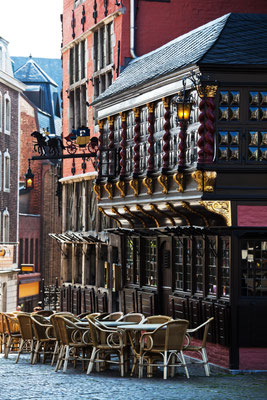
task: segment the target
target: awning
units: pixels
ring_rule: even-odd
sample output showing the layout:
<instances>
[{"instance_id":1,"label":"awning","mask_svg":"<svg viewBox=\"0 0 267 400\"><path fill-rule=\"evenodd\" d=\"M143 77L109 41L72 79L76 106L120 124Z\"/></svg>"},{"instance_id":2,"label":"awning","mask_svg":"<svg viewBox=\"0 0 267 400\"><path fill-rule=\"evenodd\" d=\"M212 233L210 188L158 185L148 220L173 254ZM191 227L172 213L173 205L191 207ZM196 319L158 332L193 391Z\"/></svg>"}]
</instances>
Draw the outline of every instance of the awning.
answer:
<instances>
[{"instance_id":1,"label":"awning","mask_svg":"<svg viewBox=\"0 0 267 400\"><path fill-rule=\"evenodd\" d=\"M90 234L86 232L74 232L68 231L70 232L60 233L49 233L49 236L57 241L62 244L94 244L99 243L106 244L106 242L104 242L97 237Z\"/></svg>"}]
</instances>

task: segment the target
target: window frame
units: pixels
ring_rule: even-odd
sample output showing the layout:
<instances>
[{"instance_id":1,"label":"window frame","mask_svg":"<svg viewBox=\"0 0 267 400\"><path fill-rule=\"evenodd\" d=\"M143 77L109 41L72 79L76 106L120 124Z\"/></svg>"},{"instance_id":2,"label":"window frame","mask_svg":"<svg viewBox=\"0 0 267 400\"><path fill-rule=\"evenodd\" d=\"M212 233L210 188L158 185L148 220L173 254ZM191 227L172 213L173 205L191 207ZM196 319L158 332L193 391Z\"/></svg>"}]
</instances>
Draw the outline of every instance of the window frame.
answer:
<instances>
[{"instance_id":1,"label":"window frame","mask_svg":"<svg viewBox=\"0 0 267 400\"><path fill-rule=\"evenodd\" d=\"M3 97L1 91L0 94L0 132L3 132Z\"/></svg>"},{"instance_id":2,"label":"window frame","mask_svg":"<svg viewBox=\"0 0 267 400\"><path fill-rule=\"evenodd\" d=\"M11 164L10 159L10 155L7 148L4 154L3 161L3 191L6 192L10 192L10 178L11 178L10 174L11 170L10 166ZM9 160L8 169L8 171L7 170L6 165L6 160ZM8 181L8 185L7 187L7 183ZM7 176L7 172L8 172L8 174ZM8 180L7 178L8 177Z\"/></svg>"},{"instance_id":3,"label":"window frame","mask_svg":"<svg viewBox=\"0 0 267 400\"><path fill-rule=\"evenodd\" d=\"M10 231L10 215L7 208L3 211L3 243L9 243ZM7 230L6 227L6 218L7 220Z\"/></svg>"},{"instance_id":4,"label":"window frame","mask_svg":"<svg viewBox=\"0 0 267 400\"><path fill-rule=\"evenodd\" d=\"M4 96L4 133L10 135L11 131L11 99L8 92L6 92ZM8 119L7 117L7 104L9 104L9 107L8 112L9 110ZM9 125L8 124L8 129L7 126L7 121Z\"/></svg>"}]
</instances>

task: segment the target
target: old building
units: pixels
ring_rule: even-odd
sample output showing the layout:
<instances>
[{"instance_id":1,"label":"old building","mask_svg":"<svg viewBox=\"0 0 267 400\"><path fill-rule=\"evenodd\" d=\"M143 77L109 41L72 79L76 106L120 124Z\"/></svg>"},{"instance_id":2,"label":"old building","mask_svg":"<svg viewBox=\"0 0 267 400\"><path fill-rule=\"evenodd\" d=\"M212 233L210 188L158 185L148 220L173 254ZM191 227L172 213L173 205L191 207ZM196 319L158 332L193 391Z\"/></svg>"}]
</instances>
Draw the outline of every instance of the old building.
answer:
<instances>
[{"instance_id":1,"label":"old building","mask_svg":"<svg viewBox=\"0 0 267 400\"><path fill-rule=\"evenodd\" d=\"M265 162L259 154L260 144L255 147L242 140L243 134L248 135L247 122L251 121L251 134L264 131L264 119L249 116L263 113L260 97L264 93L265 39L261 40L267 21L259 15L245 17L229 14L205 25L199 26L229 11L267 12L266 6L262 1L236 3L231 7L220 1L217 9L203 2L191 2L192 9L182 12L177 2L157 1L123 2L71 1L65 0L63 16L63 137L83 126L90 127L91 136L99 134L100 150L97 155L97 176L88 160L84 169L77 160L63 160L63 217L62 234L53 236L62 247L62 308L75 312L116 310L142 312L146 315L161 313L188 318L193 327L212 315L216 317L210 336L210 360L230 368L261 368L265 365L260 358L264 351L255 350L256 345L266 348L265 340L255 342L251 327L255 323L242 317L243 309L254 319L264 305L264 290L256 292L257 307L252 309L250 296L241 297L237 283L241 272L239 246L245 246L243 256L252 252L250 242L240 244L240 236L245 223L237 220L237 216L264 212L264 193L259 192L257 210L251 208L249 189L264 190L264 183L256 181L255 173ZM177 93L181 91L194 97L194 104L189 125L177 121ZM244 265L244 281L253 287L248 259ZM203 94L197 93L198 75L202 81ZM244 36L248 29L252 32L249 44ZM255 91L258 104L249 103ZM245 363L255 357L257 364ZM170 29L166 32L166 14ZM255 74L256 67L263 75ZM92 187L98 198L96 202ZM252 151L254 156L245 155Z\"/></svg>"},{"instance_id":2,"label":"old building","mask_svg":"<svg viewBox=\"0 0 267 400\"><path fill-rule=\"evenodd\" d=\"M19 135L20 129L19 110L20 96L25 87L21 82L14 78L12 68L11 62L8 51L8 42L0 37L0 311L9 311L14 310L17 304L17 285L18 263L18 179L19 157Z\"/></svg>"}]
</instances>

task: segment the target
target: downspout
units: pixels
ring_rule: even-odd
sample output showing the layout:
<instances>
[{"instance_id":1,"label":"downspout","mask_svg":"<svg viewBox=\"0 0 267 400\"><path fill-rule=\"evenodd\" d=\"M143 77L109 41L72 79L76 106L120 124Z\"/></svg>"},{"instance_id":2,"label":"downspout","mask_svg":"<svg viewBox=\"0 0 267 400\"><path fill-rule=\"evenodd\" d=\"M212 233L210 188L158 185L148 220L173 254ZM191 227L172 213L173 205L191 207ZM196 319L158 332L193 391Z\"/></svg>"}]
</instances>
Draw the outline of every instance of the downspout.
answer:
<instances>
[{"instance_id":1,"label":"downspout","mask_svg":"<svg viewBox=\"0 0 267 400\"><path fill-rule=\"evenodd\" d=\"M136 58L137 57L135 53L135 1L133 0L129 0L131 1L130 4L130 53L132 58Z\"/></svg>"}]
</instances>

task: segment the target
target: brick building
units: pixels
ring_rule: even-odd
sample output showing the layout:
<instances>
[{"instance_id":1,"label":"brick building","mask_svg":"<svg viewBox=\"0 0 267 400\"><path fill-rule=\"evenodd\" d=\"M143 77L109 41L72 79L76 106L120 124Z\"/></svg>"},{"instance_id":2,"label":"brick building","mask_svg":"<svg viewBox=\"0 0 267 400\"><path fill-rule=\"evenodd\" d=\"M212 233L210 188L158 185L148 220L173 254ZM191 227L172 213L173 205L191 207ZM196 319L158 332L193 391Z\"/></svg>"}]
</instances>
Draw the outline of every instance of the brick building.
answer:
<instances>
[{"instance_id":1,"label":"brick building","mask_svg":"<svg viewBox=\"0 0 267 400\"><path fill-rule=\"evenodd\" d=\"M54 235L62 247L62 308L77 313L120 309L125 312L140 311L146 315L161 313L188 319L194 327L209 316L214 315L216 322L210 335L212 361L234 369L263 367L262 360L257 359L258 366L244 363L244 359L256 353L254 336L249 337L249 327L240 316L247 306L248 299L239 299L239 286L229 286L229 263L239 262L238 253L233 251L240 245L233 229L233 243L226 233L230 215L229 203L218 213L198 202L220 199L221 192L209 197L199 172L198 152L204 153L198 140L198 114L202 112L195 108L192 119L193 127L186 136L180 134L173 100L179 90L183 89L182 81L191 71L202 72L198 66L200 51L209 51L208 44L214 44L227 20L226 16L212 25L214 32L200 26L228 12L250 12L267 13L267 4L263 1L246 1L229 4L223 1L213 2L135 1L112 2L64 0L63 13L63 137L81 126L89 126L92 135L99 133L100 151L97 156L98 170L96 185L92 184L96 174L88 161L84 175L78 162L73 169L73 160L63 160L63 214L62 235ZM217 47L210 64L205 66L205 74L211 73L227 84L227 75L219 74L222 55ZM244 26L232 24L227 34L240 38ZM214 186L213 164L205 176L207 186ZM230 103L231 90L239 92L233 82L226 90ZM244 337L236 336L241 326L247 331ZM216 231L202 230L209 225L221 227ZM209 162L214 155L213 140L209 150ZM231 275L232 282L240 278L235 268L235 275ZM265 302L258 302L257 316ZM190 164L187 173L183 175L184 164ZM227 147L221 152L229 154L231 145ZM232 79L242 79L231 71ZM257 15L251 24L257 27ZM199 104L199 100L194 92L195 104ZM267 343L262 340L260 345L265 348ZM197 264L201 273L194 272ZM196 224L200 230L190 229ZM177 43L186 47L176 48ZM211 42L206 40L214 34ZM223 125L222 132L229 128ZM242 312L237 315L238 306ZM174 41L164 45L169 39ZM260 81L262 90L263 75Z\"/></svg>"},{"instance_id":2,"label":"brick building","mask_svg":"<svg viewBox=\"0 0 267 400\"><path fill-rule=\"evenodd\" d=\"M8 52L8 42L0 37L0 246L1 250L0 263L0 307L1 311L7 311L14 310L17 304L17 284L18 262L17 256L18 242L18 180L19 158L19 135L20 129L19 110L20 96L25 87L21 82L14 78L10 58Z\"/></svg>"}]
</instances>

